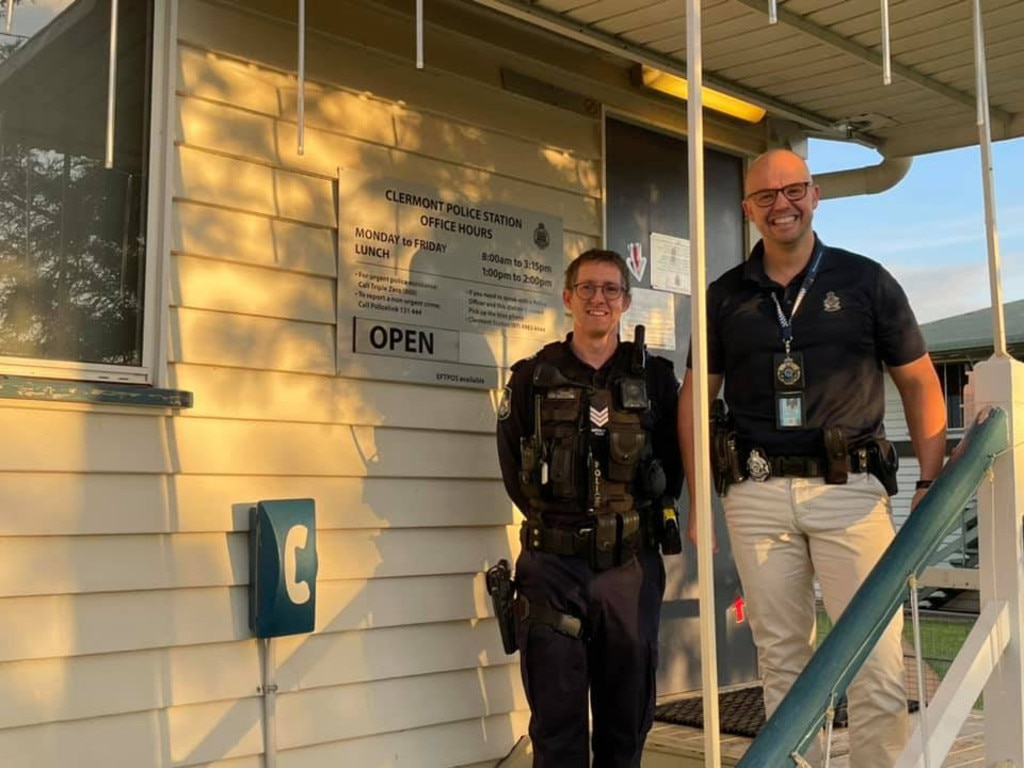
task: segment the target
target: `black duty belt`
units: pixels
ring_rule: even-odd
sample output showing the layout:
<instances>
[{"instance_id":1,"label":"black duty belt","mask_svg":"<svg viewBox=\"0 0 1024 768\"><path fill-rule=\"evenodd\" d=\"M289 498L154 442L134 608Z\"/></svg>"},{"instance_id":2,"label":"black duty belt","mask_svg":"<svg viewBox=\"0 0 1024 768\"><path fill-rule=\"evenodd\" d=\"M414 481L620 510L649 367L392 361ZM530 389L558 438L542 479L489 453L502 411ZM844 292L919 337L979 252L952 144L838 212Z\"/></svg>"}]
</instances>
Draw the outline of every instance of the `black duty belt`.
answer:
<instances>
[{"instance_id":1,"label":"black duty belt","mask_svg":"<svg viewBox=\"0 0 1024 768\"><path fill-rule=\"evenodd\" d=\"M594 531L591 527L578 530L550 527L526 520L522 525L520 534L521 542L524 548L562 556L567 556L589 558L593 550L593 539Z\"/></svg>"},{"instance_id":2,"label":"black duty belt","mask_svg":"<svg viewBox=\"0 0 1024 768\"><path fill-rule=\"evenodd\" d=\"M826 475L827 464L825 459L815 456L793 455L769 455L764 457L770 467L770 477L800 477L805 478L822 477ZM870 471L871 458L869 452L865 449L852 451L846 460L847 471L851 473L864 473ZM744 459L745 466L748 459Z\"/></svg>"},{"instance_id":3,"label":"black duty belt","mask_svg":"<svg viewBox=\"0 0 1024 768\"><path fill-rule=\"evenodd\" d=\"M632 558L649 536L648 526L642 522L632 533L624 536L620 528L616 530L614 517L610 522L614 531L605 530L605 538L599 538L599 533L595 526L600 525L600 521L576 529L549 527L537 520L526 520L521 524L520 539L524 549L567 557L574 557L588 560L593 568L600 570L623 563Z\"/></svg>"}]
</instances>

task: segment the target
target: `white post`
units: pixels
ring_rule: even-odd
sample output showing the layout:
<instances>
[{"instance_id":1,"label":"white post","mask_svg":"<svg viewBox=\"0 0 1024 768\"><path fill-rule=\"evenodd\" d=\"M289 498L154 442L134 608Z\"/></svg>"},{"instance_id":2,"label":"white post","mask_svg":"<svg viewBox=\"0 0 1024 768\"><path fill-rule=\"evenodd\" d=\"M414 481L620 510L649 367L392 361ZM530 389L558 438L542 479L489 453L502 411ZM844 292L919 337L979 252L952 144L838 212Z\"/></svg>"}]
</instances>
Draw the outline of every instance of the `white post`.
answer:
<instances>
[{"instance_id":1,"label":"white post","mask_svg":"<svg viewBox=\"0 0 1024 768\"><path fill-rule=\"evenodd\" d=\"M709 437L710 402L707 376L706 265L704 203L704 158L702 80L702 28L700 0L687 0L687 83L689 229L691 252L691 320L695 462L695 477L687 478L693 489L697 519L697 545L704 728L705 766L719 768L721 761L719 731L715 586L712 542L714 522L711 503Z\"/></svg>"},{"instance_id":2,"label":"white post","mask_svg":"<svg viewBox=\"0 0 1024 768\"><path fill-rule=\"evenodd\" d=\"M891 67L891 51L890 28L889 5L888 0L881 0L881 27L882 37L883 85L890 85L892 80Z\"/></svg>"},{"instance_id":3,"label":"white post","mask_svg":"<svg viewBox=\"0 0 1024 768\"><path fill-rule=\"evenodd\" d=\"M423 0L416 0L416 68L422 70L424 67L424 5Z\"/></svg>"},{"instance_id":4,"label":"white post","mask_svg":"<svg viewBox=\"0 0 1024 768\"><path fill-rule=\"evenodd\" d=\"M1008 609L1010 640L984 689L986 766L1002 765L1006 761L1015 766L1024 766L1024 651L1022 647L1022 622L1024 618L1024 550L1022 516L1024 509L1024 364L1007 357L994 357L976 366L971 375L974 405L979 409L989 405L998 405L1008 411L1011 449L995 460L991 478L983 482L978 492L978 505L981 608L1003 601Z\"/></svg>"},{"instance_id":5,"label":"white post","mask_svg":"<svg viewBox=\"0 0 1024 768\"><path fill-rule=\"evenodd\" d=\"M118 20L118 0L111 0L108 72L108 83L107 106L104 167L111 170L114 165L114 153L116 106L117 72Z\"/></svg>"},{"instance_id":6,"label":"white post","mask_svg":"<svg viewBox=\"0 0 1024 768\"><path fill-rule=\"evenodd\" d=\"M298 44L297 85L297 155L304 155L305 106L304 101L305 69L305 38L306 32L305 9L305 0L299 0L298 7Z\"/></svg>"},{"instance_id":7,"label":"white post","mask_svg":"<svg viewBox=\"0 0 1024 768\"><path fill-rule=\"evenodd\" d=\"M991 142L990 118L983 22L980 0L973 0L974 47L976 75L977 119L982 166L982 175L992 314L994 350L997 356L1007 356L1000 274L1001 268L995 206L995 196Z\"/></svg>"}]
</instances>

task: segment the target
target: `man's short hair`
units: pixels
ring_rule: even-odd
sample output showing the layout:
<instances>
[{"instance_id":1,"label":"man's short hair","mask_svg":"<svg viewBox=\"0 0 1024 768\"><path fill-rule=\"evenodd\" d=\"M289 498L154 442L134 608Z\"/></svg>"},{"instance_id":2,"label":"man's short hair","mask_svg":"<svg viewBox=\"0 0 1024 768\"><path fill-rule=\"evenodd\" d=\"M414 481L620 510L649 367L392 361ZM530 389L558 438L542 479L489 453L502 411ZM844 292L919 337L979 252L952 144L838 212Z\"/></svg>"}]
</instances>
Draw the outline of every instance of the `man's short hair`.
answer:
<instances>
[{"instance_id":1,"label":"man's short hair","mask_svg":"<svg viewBox=\"0 0 1024 768\"><path fill-rule=\"evenodd\" d=\"M600 249L589 249L581 254L569 264L565 272L564 289L572 291L580 268L584 263L606 263L613 264L619 269L621 276L621 283L624 293L628 294L630 290L630 281L628 268L623 257L615 251Z\"/></svg>"}]
</instances>

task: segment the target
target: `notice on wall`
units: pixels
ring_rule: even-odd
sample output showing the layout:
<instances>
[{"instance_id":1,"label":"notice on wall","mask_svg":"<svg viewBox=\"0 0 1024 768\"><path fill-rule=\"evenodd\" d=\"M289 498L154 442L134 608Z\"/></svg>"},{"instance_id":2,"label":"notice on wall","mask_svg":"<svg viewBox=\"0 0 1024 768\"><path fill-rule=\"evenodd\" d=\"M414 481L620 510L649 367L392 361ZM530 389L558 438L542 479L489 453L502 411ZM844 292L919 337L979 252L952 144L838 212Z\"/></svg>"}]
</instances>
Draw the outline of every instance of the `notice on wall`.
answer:
<instances>
[{"instance_id":1,"label":"notice on wall","mask_svg":"<svg viewBox=\"0 0 1024 768\"><path fill-rule=\"evenodd\" d=\"M652 231L650 236L651 246L651 287L657 289L687 295L691 295L690 276L690 240Z\"/></svg>"},{"instance_id":2,"label":"notice on wall","mask_svg":"<svg viewBox=\"0 0 1024 768\"><path fill-rule=\"evenodd\" d=\"M447 190L343 170L339 172L338 375L487 389L497 388L499 371L561 334L563 255L561 219L541 212L470 199Z\"/></svg>"},{"instance_id":3,"label":"notice on wall","mask_svg":"<svg viewBox=\"0 0 1024 768\"><path fill-rule=\"evenodd\" d=\"M669 350L676 350L675 329L675 311L673 294L660 291L635 288L630 291L631 301L629 309L623 313L620 323L620 337L624 340L634 340L636 325L645 326L645 343L650 348Z\"/></svg>"}]
</instances>

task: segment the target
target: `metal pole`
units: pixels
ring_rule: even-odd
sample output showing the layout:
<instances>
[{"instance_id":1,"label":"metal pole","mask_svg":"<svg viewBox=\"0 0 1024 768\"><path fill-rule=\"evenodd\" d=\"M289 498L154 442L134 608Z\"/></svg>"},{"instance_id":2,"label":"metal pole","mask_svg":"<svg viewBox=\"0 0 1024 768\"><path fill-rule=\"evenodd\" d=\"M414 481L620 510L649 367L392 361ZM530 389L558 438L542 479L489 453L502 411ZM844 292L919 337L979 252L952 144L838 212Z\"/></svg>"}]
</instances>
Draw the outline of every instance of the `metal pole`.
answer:
<instances>
[{"instance_id":1,"label":"metal pole","mask_svg":"<svg viewBox=\"0 0 1024 768\"><path fill-rule=\"evenodd\" d=\"M769 0L769 24L772 25L777 24L778 20L777 9L777 0Z\"/></svg>"},{"instance_id":2,"label":"metal pole","mask_svg":"<svg viewBox=\"0 0 1024 768\"><path fill-rule=\"evenodd\" d=\"M118 0L111 0L110 31L108 75L108 92L104 167L112 170L114 163L114 152L117 66L118 14Z\"/></svg>"},{"instance_id":3,"label":"metal pole","mask_svg":"<svg viewBox=\"0 0 1024 768\"><path fill-rule=\"evenodd\" d=\"M13 22L14 4L14 0L7 0L6 5L5 33L11 34Z\"/></svg>"},{"instance_id":4,"label":"metal pole","mask_svg":"<svg viewBox=\"0 0 1024 768\"><path fill-rule=\"evenodd\" d=\"M994 355L1005 358L1007 353L1000 273L1000 259L996 217L989 106L983 22L980 0L973 0L973 9L977 104L977 119L982 166L982 175L992 314Z\"/></svg>"},{"instance_id":5,"label":"metal pole","mask_svg":"<svg viewBox=\"0 0 1024 768\"><path fill-rule=\"evenodd\" d=\"M825 743L824 768L831 768L831 762L834 726L836 697L835 692L832 692L829 699L829 704L825 716ZM801 756L795 752L792 756L795 762Z\"/></svg>"},{"instance_id":6,"label":"metal pole","mask_svg":"<svg viewBox=\"0 0 1024 768\"><path fill-rule=\"evenodd\" d=\"M265 768L276 768L277 749L276 744L276 696L278 688L276 682L275 659L275 651L272 638L262 638L264 650L263 690L264 720L263 724L264 736L264 760Z\"/></svg>"},{"instance_id":7,"label":"metal pole","mask_svg":"<svg viewBox=\"0 0 1024 768\"><path fill-rule=\"evenodd\" d=\"M713 521L711 504L709 440L710 406L707 376L707 355L706 284L703 108L702 97L702 28L700 0L687 0L687 78L688 166L689 222L691 253L691 320L695 477L687 478L694 491L694 510L690 512L697 515L697 543L704 728L705 766L719 768L721 764L719 729L715 593L713 555Z\"/></svg>"},{"instance_id":8,"label":"metal pole","mask_svg":"<svg viewBox=\"0 0 1024 768\"><path fill-rule=\"evenodd\" d=\"M925 683L924 678L918 595L918 582L915 574L911 574L908 580L912 616L919 709L920 731L922 739L923 768L931 768L931 758L929 746L930 734L928 726Z\"/></svg>"},{"instance_id":9,"label":"metal pole","mask_svg":"<svg viewBox=\"0 0 1024 768\"><path fill-rule=\"evenodd\" d=\"M881 18L883 73L883 85L890 85L892 80L891 61L890 25L889 8L889 4L888 0L881 0Z\"/></svg>"},{"instance_id":10,"label":"metal pole","mask_svg":"<svg viewBox=\"0 0 1024 768\"><path fill-rule=\"evenodd\" d=\"M424 69L424 43L423 39L424 13L423 0L416 0L416 69Z\"/></svg>"},{"instance_id":11,"label":"metal pole","mask_svg":"<svg viewBox=\"0 0 1024 768\"><path fill-rule=\"evenodd\" d=\"M298 5L298 77L297 100L297 154L301 156L304 152L305 107L304 102L305 66L305 33L306 29L305 14L305 0L299 0Z\"/></svg>"}]
</instances>

